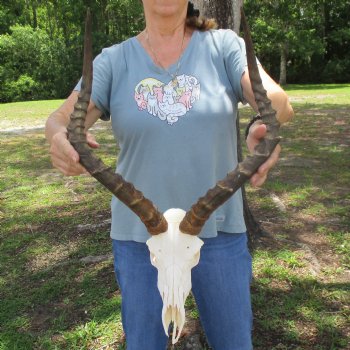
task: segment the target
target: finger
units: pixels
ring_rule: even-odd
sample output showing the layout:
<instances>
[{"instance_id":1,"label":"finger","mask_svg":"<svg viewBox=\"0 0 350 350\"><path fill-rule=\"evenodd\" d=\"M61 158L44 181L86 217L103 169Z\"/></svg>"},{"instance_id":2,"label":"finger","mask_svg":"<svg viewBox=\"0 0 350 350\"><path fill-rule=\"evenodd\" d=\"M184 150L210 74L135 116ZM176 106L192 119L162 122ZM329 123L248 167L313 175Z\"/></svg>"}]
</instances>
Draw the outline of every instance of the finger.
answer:
<instances>
[{"instance_id":1,"label":"finger","mask_svg":"<svg viewBox=\"0 0 350 350\"><path fill-rule=\"evenodd\" d=\"M261 123L261 121L257 121L250 127L248 136L246 142L247 140L247 145L250 152L253 153L256 146L260 141L266 135L267 129L266 125Z\"/></svg>"},{"instance_id":2,"label":"finger","mask_svg":"<svg viewBox=\"0 0 350 350\"><path fill-rule=\"evenodd\" d=\"M277 163L281 149L280 145L277 145L276 147L269 158L260 166L255 174L251 177L250 182L253 187L258 187L262 186L265 181L266 181L269 170Z\"/></svg>"},{"instance_id":3,"label":"finger","mask_svg":"<svg viewBox=\"0 0 350 350\"><path fill-rule=\"evenodd\" d=\"M78 156L73 153L71 154L68 152L61 149L63 148L57 148L56 146L52 146L50 150L51 158L54 159L59 159L66 162L67 163L73 164L77 164L79 159L78 160Z\"/></svg>"},{"instance_id":4,"label":"finger","mask_svg":"<svg viewBox=\"0 0 350 350\"><path fill-rule=\"evenodd\" d=\"M253 187L259 187L263 185L267 178L267 173L263 175L257 174L255 174L251 177L250 182Z\"/></svg>"},{"instance_id":5,"label":"finger","mask_svg":"<svg viewBox=\"0 0 350 350\"><path fill-rule=\"evenodd\" d=\"M80 158L78 153L77 152L73 147L68 140L64 140L63 142L62 140L62 151L64 155L74 163L78 163Z\"/></svg>"},{"instance_id":6,"label":"finger","mask_svg":"<svg viewBox=\"0 0 350 350\"><path fill-rule=\"evenodd\" d=\"M89 133L86 134L87 137L87 141L88 145L92 148L98 148L100 147L99 143L98 143L93 135Z\"/></svg>"},{"instance_id":7,"label":"finger","mask_svg":"<svg viewBox=\"0 0 350 350\"><path fill-rule=\"evenodd\" d=\"M260 122L255 122L251 127L249 131L250 136L258 140L266 136L267 129L266 125Z\"/></svg>"},{"instance_id":8,"label":"finger","mask_svg":"<svg viewBox=\"0 0 350 350\"><path fill-rule=\"evenodd\" d=\"M69 170L66 169L77 167L75 166L79 167L79 163L73 154L73 156L68 156L64 153L57 149L57 148L53 147L50 151L51 157L51 161L54 167L56 167L62 169L65 173Z\"/></svg>"},{"instance_id":9,"label":"finger","mask_svg":"<svg viewBox=\"0 0 350 350\"><path fill-rule=\"evenodd\" d=\"M53 166L63 173L64 175L69 176L78 175L82 174L87 173L86 169L79 163L79 155L70 143L67 138L67 133L62 131L63 132L59 132L53 136L51 145L50 150L51 159Z\"/></svg>"},{"instance_id":10,"label":"finger","mask_svg":"<svg viewBox=\"0 0 350 350\"><path fill-rule=\"evenodd\" d=\"M52 162L53 166L63 173L66 176L73 176L82 174L87 172L86 171L85 169L81 164L77 163L73 164L59 158L55 158Z\"/></svg>"},{"instance_id":11,"label":"finger","mask_svg":"<svg viewBox=\"0 0 350 350\"><path fill-rule=\"evenodd\" d=\"M257 173L262 174L264 174L268 172L277 162L278 161L281 150L281 146L279 145L277 145L274 150L270 156L259 168L257 172Z\"/></svg>"},{"instance_id":12,"label":"finger","mask_svg":"<svg viewBox=\"0 0 350 350\"><path fill-rule=\"evenodd\" d=\"M74 163L78 163L79 161L79 155L75 150L70 143L67 138L67 134L63 132L58 132L60 133L55 134L52 139L52 143L50 149L50 153L55 156L59 158L68 160Z\"/></svg>"}]
</instances>

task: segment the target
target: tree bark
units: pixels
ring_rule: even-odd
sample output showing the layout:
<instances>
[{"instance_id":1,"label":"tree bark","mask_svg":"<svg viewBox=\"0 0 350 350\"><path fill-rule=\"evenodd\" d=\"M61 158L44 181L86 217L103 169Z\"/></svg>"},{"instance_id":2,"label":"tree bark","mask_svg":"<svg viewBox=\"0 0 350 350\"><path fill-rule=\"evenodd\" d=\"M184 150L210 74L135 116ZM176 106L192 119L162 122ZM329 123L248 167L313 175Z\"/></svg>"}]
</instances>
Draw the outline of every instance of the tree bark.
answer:
<instances>
[{"instance_id":1,"label":"tree bark","mask_svg":"<svg viewBox=\"0 0 350 350\"><path fill-rule=\"evenodd\" d=\"M215 18L220 28L233 28L232 1L230 0L193 0L195 7L199 9L201 14L209 18ZM237 1L243 1L239 0Z\"/></svg>"},{"instance_id":2,"label":"tree bark","mask_svg":"<svg viewBox=\"0 0 350 350\"><path fill-rule=\"evenodd\" d=\"M238 35L240 31L241 17L240 9L243 5L243 0L219 0L215 1L211 0L193 0L195 7L199 9L201 14L207 17L214 17L217 21L220 28L229 28L234 30ZM247 228L249 245L250 250L253 250L258 237L264 234L264 232L259 223L253 215L249 206L244 185L241 187L243 202L243 211L245 222ZM237 114L236 126L237 134L238 161L240 162L243 158L242 153L242 145L240 133L239 117L239 113Z\"/></svg>"},{"instance_id":3,"label":"tree bark","mask_svg":"<svg viewBox=\"0 0 350 350\"><path fill-rule=\"evenodd\" d=\"M51 40L53 37L52 21L51 10L51 4L48 2L46 2L46 8L48 19L46 22L46 30L49 34Z\"/></svg>"},{"instance_id":4,"label":"tree bark","mask_svg":"<svg viewBox=\"0 0 350 350\"><path fill-rule=\"evenodd\" d=\"M243 213L248 235L248 241L249 251L253 251L255 247L257 242L257 238L263 235L266 235L266 232L262 228L259 222L255 218L249 206L245 188L245 184L241 188L243 203ZM237 112L236 126L237 134L237 150L238 162L241 162L243 159L242 145L242 141L240 129L240 123L239 112Z\"/></svg>"},{"instance_id":5,"label":"tree bark","mask_svg":"<svg viewBox=\"0 0 350 350\"><path fill-rule=\"evenodd\" d=\"M36 30L38 26L37 17L37 4L36 2L32 2L32 6L33 22L33 29Z\"/></svg>"},{"instance_id":6,"label":"tree bark","mask_svg":"<svg viewBox=\"0 0 350 350\"><path fill-rule=\"evenodd\" d=\"M280 52L280 71L279 84L281 85L285 85L287 82L287 53L288 55L287 49L287 45L288 44L284 43L281 45Z\"/></svg>"},{"instance_id":7,"label":"tree bark","mask_svg":"<svg viewBox=\"0 0 350 350\"><path fill-rule=\"evenodd\" d=\"M232 0L232 4L233 22L233 29L238 35L240 31L241 18L241 14L240 10L243 5L243 0Z\"/></svg>"}]
</instances>

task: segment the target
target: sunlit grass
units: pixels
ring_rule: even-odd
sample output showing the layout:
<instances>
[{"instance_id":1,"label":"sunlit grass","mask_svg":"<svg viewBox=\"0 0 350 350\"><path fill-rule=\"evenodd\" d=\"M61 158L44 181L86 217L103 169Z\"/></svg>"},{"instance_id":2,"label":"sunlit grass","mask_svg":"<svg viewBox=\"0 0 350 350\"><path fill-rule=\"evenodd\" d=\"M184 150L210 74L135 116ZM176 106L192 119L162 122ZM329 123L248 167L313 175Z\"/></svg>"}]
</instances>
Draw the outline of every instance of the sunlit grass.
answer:
<instances>
[{"instance_id":1,"label":"sunlit grass","mask_svg":"<svg viewBox=\"0 0 350 350\"><path fill-rule=\"evenodd\" d=\"M293 103L298 103L302 102L306 106L314 104L332 104L345 105L349 104L350 88L350 84L317 84L303 85L291 84L285 87L284 87L287 92L289 96L293 98Z\"/></svg>"},{"instance_id":2,"label":"sunlit grass","mask_svg":"<svg viewBox=\"0 0 350 350\"><path fill-rule=\"evenodd\" d=\"M46 100L44 101L32 101L24 102L4 103L0 104L0 129L5 129L25 127L31 127L40 126L44 125L46 118L56 109L62 104L63 100Z\"/></svg>"},{"instance_id":3,"label":"sunlit grass","mask_svg":"<svg viewBox=\"0 0 350 350\"><path fill-rule=\"evenodd\" d=\"M344 137L348 131L350 84L338 85L306 86L289 86L288 91L296 110L296 117L280 130L283 137L281 160L271 173L265 186L261 189L246 188L251 205L271 226L266 226L281 244L277 247L259 248L254 253L254 278L252 288L255 319L254 342L256 350L315 350L346 349L349 311L347 307L349 286L344 280L344 273L349 267L349 234L350 220L349 213L350 153L349 140ZM52 169L43 132L37 131L23 134L2 134L0 152L2 163L0 171L0 325L0 350L95 349L125 349L122 337L120 309L120 298L111 261L84 265L79 259L91 255L102 255L110 253L109 227L81 231L76 228L82 224L97 224L109 217L110 194L90 176L67 178ZM0 105L0 129L44 125L46 116L63 101L4 104ZM317 277L313 271L309 252L289 241L299 233L320 236L327 252L339 264L323 265ZM117 151L108 123L101 123L94 132L101 145L98 154L114 168ZM194 301L191 297L185 302L189 317L193 319L200 318ZM254 113L248 108L242 108L241 112L243 128ZM280 211L270 194L276 195L285 207L285 212Z\"/></svg>"}]
</instances>

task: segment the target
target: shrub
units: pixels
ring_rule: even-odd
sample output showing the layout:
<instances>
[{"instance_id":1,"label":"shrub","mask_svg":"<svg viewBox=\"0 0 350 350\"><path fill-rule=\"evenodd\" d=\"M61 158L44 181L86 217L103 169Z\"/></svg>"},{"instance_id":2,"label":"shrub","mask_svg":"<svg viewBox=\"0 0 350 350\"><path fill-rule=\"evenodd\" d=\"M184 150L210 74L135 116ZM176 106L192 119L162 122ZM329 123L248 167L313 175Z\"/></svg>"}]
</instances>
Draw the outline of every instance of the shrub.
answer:
<instances>
[{"instance_id":1,"label":"shrub","mask_svg":"<svg viewBox=\"0 0 350 350\"><path fill-rule=\"evenodd\" d=\"M68 94L72 83L71 63L64 42L59 37L52 41L47 33L39 28L35 30L28 26L24 26L16 25L11 28L11 34L0 35L0 80L2 83L0 86L0 102L18 101L32 99L42 99L62 97Z\"/></svg>"},{"instance_id":2,"label":"shrub","mask_svg":"<svg viewBox=\"0 0 350 350\"><path fill-rule=\"evenodd\" d=\"M322 81L329 83L333 83L335 82L342 83L349 82L350 80L350 59L336 59L336 58L329 61L328 61L322 73Z\"/></svg>"},{"instance_id":3,"label":"shrub","mask_svg":"<svg viewBox=\"0 0 350 350\"><path fill-rule=\"evenodd\" d=\"M6 101L13 101L32 100L36 99L38 96L39 85L33 78L26 74L19 76L17 81L9 81L5 82L4 86L0 90L0 99Z\"/></svg>"}]
</instances>

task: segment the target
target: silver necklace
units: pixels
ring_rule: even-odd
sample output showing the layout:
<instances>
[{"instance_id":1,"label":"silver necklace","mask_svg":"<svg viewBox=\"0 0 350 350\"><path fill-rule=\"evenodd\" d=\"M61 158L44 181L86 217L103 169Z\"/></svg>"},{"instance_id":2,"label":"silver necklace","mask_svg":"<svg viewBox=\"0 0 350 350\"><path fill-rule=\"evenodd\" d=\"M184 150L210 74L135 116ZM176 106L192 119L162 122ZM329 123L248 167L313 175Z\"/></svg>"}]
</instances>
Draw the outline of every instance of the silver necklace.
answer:
<instances>
[{"instance_id":1,"label":"silver necklace","mask_svg":"<svg viewBox=\"0 0 350 350\"><path fill-rule=\"evenodd\" d=\"M151 50L151 51L158 66L162 68L174 81L178 74L180 69L182 56L183 54L183 50L184 40L186 32L186 28L184 31L184 34L182 40L181 48L179 57L177 62L177 66L174 74L172 73L161 64L150 42L149 37L148 30L146 27L145 31L146 37L146 41Z\"/></svg>"}]
</instances>

